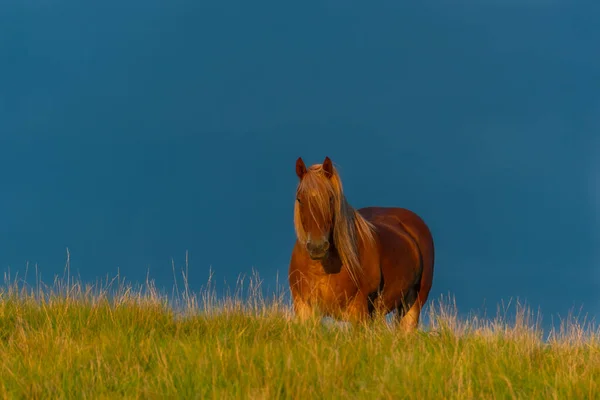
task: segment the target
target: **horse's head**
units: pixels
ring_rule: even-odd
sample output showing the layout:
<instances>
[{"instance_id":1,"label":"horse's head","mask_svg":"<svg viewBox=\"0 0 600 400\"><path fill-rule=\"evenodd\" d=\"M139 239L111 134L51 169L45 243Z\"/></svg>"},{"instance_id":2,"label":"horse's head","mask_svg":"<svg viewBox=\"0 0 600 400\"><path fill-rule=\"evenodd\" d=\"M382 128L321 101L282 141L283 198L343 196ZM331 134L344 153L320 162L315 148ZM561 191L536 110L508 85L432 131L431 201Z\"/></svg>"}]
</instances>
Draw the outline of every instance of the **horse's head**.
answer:
<instances>
[{"instance_id":1,"label":"horse's head","mask_svg":"<svg viewBox=\"0 0 600 400\"><path fill-rule=\"evenodd\" d=\"M340 184L335 170L330 159L327 156L322 164L317 164L307 168L301 157L296 160L296 173L299 179L299 183L297 188L294 221L298 240L304 245L312 260L321 260L327 257L333 237L332 233L335 221L336 211L340 204Z\"/></svg>"}]
</instances>

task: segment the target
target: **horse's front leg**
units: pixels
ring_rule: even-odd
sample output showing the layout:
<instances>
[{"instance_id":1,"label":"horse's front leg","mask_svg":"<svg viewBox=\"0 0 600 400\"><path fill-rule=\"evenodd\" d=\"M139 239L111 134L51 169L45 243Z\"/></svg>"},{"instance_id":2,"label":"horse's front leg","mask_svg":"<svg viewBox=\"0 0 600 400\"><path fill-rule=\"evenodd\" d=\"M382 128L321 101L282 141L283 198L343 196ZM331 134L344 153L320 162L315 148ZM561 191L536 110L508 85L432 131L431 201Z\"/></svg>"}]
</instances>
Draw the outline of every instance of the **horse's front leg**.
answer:
<instances>
[{"instance_id":1,"label":"horse's front leg","mask_svg":"<svg viewBox=\"0 0 600 400\"><path fill-rule=\"evenodd\" d=\"M296 319L302 322L308 320L313 315L313 311L309 304L299 297L293 299L293 304L294 312Z\"/></svg>"},{"instance_id":2,"label":"horse's front leg","mask_svg":"<svg viewBox=\"0 0 600 400\"><path fill-rule=\"evenodd\" d=\"M368 297L359 291L347 305L344 318L356 326L364 323L370 320L370 316L368 304Z\"/></svg>"}]
</instances>

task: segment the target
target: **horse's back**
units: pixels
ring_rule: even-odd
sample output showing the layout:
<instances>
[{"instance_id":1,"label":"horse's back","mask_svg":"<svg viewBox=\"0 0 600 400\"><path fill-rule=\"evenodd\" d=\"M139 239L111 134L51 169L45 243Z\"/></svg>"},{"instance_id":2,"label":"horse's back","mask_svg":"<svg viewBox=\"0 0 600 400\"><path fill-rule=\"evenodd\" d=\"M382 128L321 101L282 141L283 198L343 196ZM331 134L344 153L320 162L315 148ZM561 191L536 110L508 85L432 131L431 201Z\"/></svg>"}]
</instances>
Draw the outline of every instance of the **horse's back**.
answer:
<instances>
[{"instance_id":1,"label":"horse's back","mask_svg":"<svg viewBox=\"0 0 600 400\"><path fill-rule=\"evenodd\" d=\"M412 211L403 208L389 207L366 207L358 210L362 216L372 223L376 228L379 226L387 227L394 230L400 229L406 232L418 246L422 262L422 269L418 298L421 303L425 303L432 285L434 264L434 245L432 235L429 228L422 218Z\"/></svg>"},{"instance_id":2,"label":"horse's back","mask_svg":"<svg viewBox=\"0 0 600 400\"><path fill-rule=\"evenodd\" d=\"M404 208L384 207L366 207L358 210L363 217L376 225L399 225L404 229L410 233L413 238L421 245L431 244L431 251L433 251L433 239L429 228L422 218L412 211Z\"/></svg>"}]
</instances>

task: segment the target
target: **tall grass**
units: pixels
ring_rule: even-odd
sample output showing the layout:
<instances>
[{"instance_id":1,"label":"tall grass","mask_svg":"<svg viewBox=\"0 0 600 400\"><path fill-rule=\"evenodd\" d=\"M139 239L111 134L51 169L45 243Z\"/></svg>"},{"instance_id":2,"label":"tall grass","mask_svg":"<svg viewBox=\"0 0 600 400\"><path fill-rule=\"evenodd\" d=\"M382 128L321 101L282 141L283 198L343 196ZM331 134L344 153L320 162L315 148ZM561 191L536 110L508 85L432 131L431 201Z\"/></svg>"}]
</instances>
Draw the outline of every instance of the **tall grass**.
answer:
<instances>
[{"instance_id":1,"label":"tall grass","mask_svg":"<svg viewBox=\"0 0 600 400\"><path fill-rule=\"evenodd\" d=\"M0 291L0 395L4 398L107 398L263 399L294 398L471 399L475 398L568 399L600 398L600 332L590 323L568 320L548 336L543 336L539 318L527 308L515 303L506 318L504 308L495 319L460 318L451 297L429 302L426 310L428 323L417 334L403 334L395 330L393 324L383 321L355 328L342 324L326 324L316 318L305 323L296 323L283 290L268 298L262 297L259 278L255 276L228 296L218 298L211 283L198 293L191 293L185 272L182 287L176 284L171 295L162 294L150 280L135 287L117 277L92 285L86 285L68 275L47 286L38 281L32 287L9 277Z\"/></svg>"}]
</instances>

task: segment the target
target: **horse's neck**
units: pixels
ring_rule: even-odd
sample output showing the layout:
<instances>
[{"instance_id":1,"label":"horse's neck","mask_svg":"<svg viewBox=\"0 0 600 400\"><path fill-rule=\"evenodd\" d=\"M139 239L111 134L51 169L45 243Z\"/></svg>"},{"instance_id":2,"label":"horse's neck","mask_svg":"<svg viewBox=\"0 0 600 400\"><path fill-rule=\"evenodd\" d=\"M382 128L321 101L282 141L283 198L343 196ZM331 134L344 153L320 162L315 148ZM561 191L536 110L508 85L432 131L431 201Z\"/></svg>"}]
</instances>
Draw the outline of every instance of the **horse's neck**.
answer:
<instances>
[{"instance_id":1,"label":"horse's neck","mask_svg":"<svg viewBox=\"0 0 600 400\"><path fill-rule=\"evenodd\" d=\"M358 215L357 211L348 204L349 209L348 216L342 221L336 221L336 223L342 223L346 225L347 233L352 234L355 238L359 239L359 235L357 227L357 219L361 217Z\"/></svg>"},{"instance_id":2,"label":"horse's neck","mask_svg":"<svg viewBox=\"0 0 600 400\"><path fill-rule=\"evenodd\" d=\"M350 244L356 249L352 249L360 256L361 249L363 245L361 236L358 231L357 226L356 219L360 217L356 215L356 211L352 209L351 216L344 220L342 223L347 224L346 228L347 230L346 234L350 234L354 238L354 242ZM333 245L335 248L337 254L339 255L339 247L337 241L334 234ZM341 247L345 250L350 250L343 247ZM345 239L348 240L348 238Z\"/></svg>"}]
</instances>

